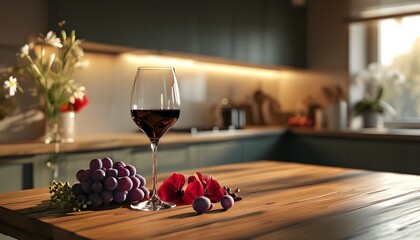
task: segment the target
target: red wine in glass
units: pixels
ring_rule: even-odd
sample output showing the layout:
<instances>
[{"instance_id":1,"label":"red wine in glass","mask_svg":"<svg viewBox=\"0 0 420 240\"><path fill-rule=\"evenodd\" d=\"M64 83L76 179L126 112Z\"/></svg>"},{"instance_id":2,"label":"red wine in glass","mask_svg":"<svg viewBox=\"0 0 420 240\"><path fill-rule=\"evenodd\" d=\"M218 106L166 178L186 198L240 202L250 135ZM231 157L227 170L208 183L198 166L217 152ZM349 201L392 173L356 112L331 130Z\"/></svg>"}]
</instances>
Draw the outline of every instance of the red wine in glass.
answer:
<instances>
[{"instance_id":1,"label":"red wine in glass","mask_svg":"<svg viewBox=\"0 0 420 240\"><path fill-rule=\"evenodd\" d=\"M149 110L131 110L131 115L133 120L142 131L147 135L151 142L159 142L159 140L176 122L179 117L180 113L180 109L151 109Z\"/></svg>"}]
</instances>

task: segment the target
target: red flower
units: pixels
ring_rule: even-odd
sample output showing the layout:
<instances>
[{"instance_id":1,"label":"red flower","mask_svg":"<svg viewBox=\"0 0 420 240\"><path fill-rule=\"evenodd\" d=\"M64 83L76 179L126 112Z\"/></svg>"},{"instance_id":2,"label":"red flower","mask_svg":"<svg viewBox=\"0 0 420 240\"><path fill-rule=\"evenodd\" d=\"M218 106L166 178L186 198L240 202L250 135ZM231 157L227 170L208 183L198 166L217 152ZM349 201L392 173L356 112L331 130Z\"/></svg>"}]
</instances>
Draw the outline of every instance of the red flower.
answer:
<instances>
[{"instance_id":1,"label":"red flower","mask_svg":"<svg viewBox=\"0 0 420 240\"><path fill-rule=\"evenodd\" d=\"M196 179L189 182L184 192L183 188L185 181L185 176L181 174L173 173L170 177L161 184L158 190L158 196L164 201L169 201L174 203L178 205L187 205L192 204L195 199L200 196L204 196L204 192L202 184Z\"/></svg>"},{"instance_id":2,"label":"red flower","mask_svg":"<svg viewBox=\"0 0 420 240\"><path fill-rule=\"evenodd\" d=\"M74 104L70 103L60 106L60 111L64 112L69 111L73 111L78 112L83 108L89 103L89 100L85 94L83 97L84 98L76 98Z\"/></svg>"},{"instance_id":3,"label":"red flower","mask_svg":"<svg viewBox=\"0 0 420 240\"><path fill-rule=\"evenodd\" d=\"M224 194L225 196L226 192L220 185L212 176L208 175L204 175L200 172L196 172L198 178L202 185L204 189L204 196L208 197L213 203L215 202L219 202L223 196ZM189 183L197 179L193 176L190 176L188 180Z\"/></svg>"}]
</instances>

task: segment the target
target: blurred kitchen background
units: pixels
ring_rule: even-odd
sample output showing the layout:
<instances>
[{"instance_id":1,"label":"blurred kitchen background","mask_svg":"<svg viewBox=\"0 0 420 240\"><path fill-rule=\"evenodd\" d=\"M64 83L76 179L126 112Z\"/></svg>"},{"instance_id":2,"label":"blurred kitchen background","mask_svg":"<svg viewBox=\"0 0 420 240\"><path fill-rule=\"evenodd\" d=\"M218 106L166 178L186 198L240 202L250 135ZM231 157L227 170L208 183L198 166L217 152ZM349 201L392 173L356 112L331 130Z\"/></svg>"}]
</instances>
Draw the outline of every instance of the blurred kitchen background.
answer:
<instances>
[{"instance_id":1,"label":"blurred kitchen background","mask_svg":"<svg viewBox=\"0 0 420 240\"><path fill-rule=\"evenodd\" d=\"M352 86L351 80L355 73L365 68L369 62L376 61L363 36L371 22L368 16L361 14L373 10L409 6L420 1L400 0L329 0L195 1L94 1L0 0L0 67L18 63L16 54L25 43L50 30L58 30L57 21L66 20L65 29L76 29L78 37L84 39L85 58L91 65L75 73L75 78L87 87L90 104L76 116L76 131L78 136L106 133L125 133L138 131L129 115L129 99L136 69L139 65L173 65L176 69L180 86L182 107L181 116L174 129L182 129L194 127L207 128L221 123L218 111L223 101L246 111L247 125L286 125L288 116L302 113L307 115L311 106L326 108L334 101L324 92L325 88L340 89L342 99L346 101L348 113L346 127L357 128L361 125L352 118L352 104L363 95L360 88ZM44 126L42 112L37 110L38 100L27 92L16 96L18 111L0 121L0 142L37 139L42 136ZM255 100L259 93L264 95L263 101ZM31 82L22 82L22 86L26 88ZM376 12L376 16L389 13Z\"/></svg>"}]
</instances>

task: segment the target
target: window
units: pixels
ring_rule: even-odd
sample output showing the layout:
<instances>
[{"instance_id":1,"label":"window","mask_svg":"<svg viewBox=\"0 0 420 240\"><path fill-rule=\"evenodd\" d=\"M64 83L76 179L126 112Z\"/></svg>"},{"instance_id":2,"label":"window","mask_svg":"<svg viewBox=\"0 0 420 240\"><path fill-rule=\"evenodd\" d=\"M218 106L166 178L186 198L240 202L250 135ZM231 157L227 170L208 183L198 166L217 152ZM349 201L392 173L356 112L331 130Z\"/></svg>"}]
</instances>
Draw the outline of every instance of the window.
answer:
<instances>
[{"instance_id":1,"label":"window","mask_svg":"<svg viewBox=\"0 0 420 240\"><path fill-rule=\"evenodd\" d=\"M389 103L396 109L397 113L392 120L403 121L420 121L420 15L414 15L397 18L387 19L379 21L377 27L377 60L384 65L393 67L403 73L406 79L404 83L396 86L385 86L384 96L383 100Z\"/></svg>"}]
</instances>

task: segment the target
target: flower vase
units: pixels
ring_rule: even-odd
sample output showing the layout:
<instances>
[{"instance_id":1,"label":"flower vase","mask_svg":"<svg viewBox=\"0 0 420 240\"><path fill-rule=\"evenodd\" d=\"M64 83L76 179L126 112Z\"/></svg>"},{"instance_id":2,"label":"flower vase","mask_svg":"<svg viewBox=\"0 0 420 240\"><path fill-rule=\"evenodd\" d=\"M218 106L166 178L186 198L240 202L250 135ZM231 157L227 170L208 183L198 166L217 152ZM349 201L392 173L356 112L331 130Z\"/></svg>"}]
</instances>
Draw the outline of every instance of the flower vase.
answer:
<instances>
[{"instance_id":1,"label":"flower vase","mask_svg":"<svg viewBox=\"0 0 420 240\"><path fill-rule=\"evenodd\" d=\"M60 115L60 131L61 141L64 142L74 142L75 138L75 117L76 115L74 111L68 111L66 112L61 112Z\"/></svg>"},{"instance_id":2,"label":"flower vase","mask_svg":"<svg viewBox=\"0 0 420 240\"><path fill-rule=\"evenodd\" d=\"M46 125L45 129L44 142L47 144L53 143L57 143L61 142L60 130L59 123L59 119L58 112L55 112L50 114L46 113L45 117Z\"/></svg>"},{"instance_id":3,"label":"flower vase","mask_svg":"<svg viewBox=\"0 0 420 240\"><path fill-rule=\"evenodd\" d=\"M347 102L345 101L339 101L333 103L325 109L327 118L326 120L327 126L329 130L341 130L346 128L347 126Z\"/></svg>"}]
</instances>

